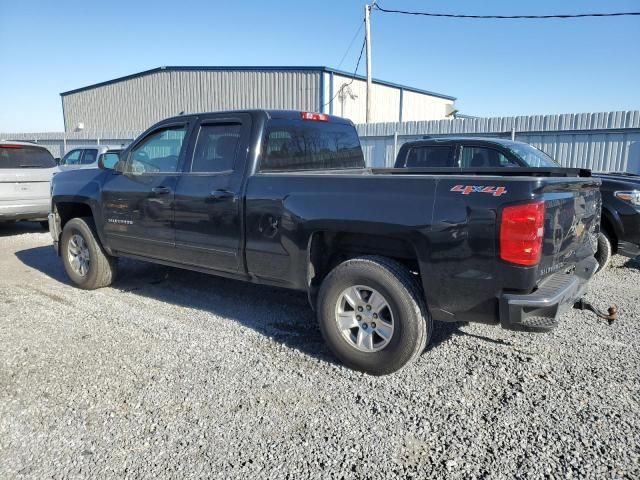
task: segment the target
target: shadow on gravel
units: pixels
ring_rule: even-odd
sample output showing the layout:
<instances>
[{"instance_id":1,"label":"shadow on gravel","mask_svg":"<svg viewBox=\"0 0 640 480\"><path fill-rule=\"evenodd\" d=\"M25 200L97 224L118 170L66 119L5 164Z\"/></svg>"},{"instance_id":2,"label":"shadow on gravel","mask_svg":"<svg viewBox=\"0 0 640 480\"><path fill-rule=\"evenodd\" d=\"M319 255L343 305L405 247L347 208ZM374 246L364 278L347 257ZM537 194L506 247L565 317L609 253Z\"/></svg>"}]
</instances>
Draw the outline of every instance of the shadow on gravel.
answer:
<instances>
[{"instance_id":1,"label":"shadow on gravel","mask_svg":"<svg viewBox=\"0 0 640 480\"><path fill-rule=\"evenodd\" d=\"M28 233L38 233L47 232L47 230L45 229L37 222L19 221L21 222L4 222L0 223L0 237L3 237L17 235Z\"/></svg>"},{"instance_id":2,"label":"shadow on gravel","mask_svg":"<svg viewBox=\"0 0 640 480\"><path fill-rule=\"evenodd\" d=\"M494 344L509 347L515 347L514 343L500 339L491 338L486 336L474 334L462 331L460 327L469 324L466 322L435 322L435 327L431 342L428 348L435 348L449 339L458 336L472 337L472 338Z\"/></svg>"},{"instance_id":3,"label":"shadow on gravel","mask_svg":"<svg viewBox=\"0 0 640 480\"><path fill-rule=\"evenodd\" d=\"M119 295L134 294L186 308L197 309L236 321L291 348L297 349L313 357L332 363L336 363L322 338L314 313L310 307L305 293L228 279L191 271L121 258L118 279L107 291L114 299ZM16 252L17 258L26 265L43 273L51 278L72 288L59 258L50 246L27 249ZM444 323L436 322L432 341L427 350L436 347L454 335L469 335L459 330L461 323Z\"/></svg>"},{"instance_id":4,"label":"shadow on gravel","mask_svg":"<svg viewBox=\"0 0 640 480\"><path fill-rule=\"evenodd\" d=\"M236 321L287 346L324 361L335 363L322 338L313 312L304 293L253 284L175 268L127 259L121 259L118 279L111 288L105 289L107 294L114 299L121 295L124 303L126 294L134 294L186 308L200 310ZM72 288L60 260L50 246L27 249L16 252L16 257L24 264ZM183 316L188 317L190 312L185 312Z\"/></svg>"},{"instance_id":5,"label":"shadow on gravel","mask_svg":"<svg viewBox=\"0 0 640 480\"><path fill-rule=\"evenodd\" d=\"M617 268L631 268L640 269L640 257L634 259L632 258L628 259L622 266Z\"/></svg>"},{"instance_id":6,"label":"shadow on gravel","mask_svg":"<svg viewBox=\"0 0 640 480\"><path fill-rule=\"evenodd\" d=\"M15 253L16 257L24 264L43 273L53 279L59 282L70 285L70 282L64 270L61 260L56 254L52 246L42 246L19 251Z\"/></svg>"}]
</instances>

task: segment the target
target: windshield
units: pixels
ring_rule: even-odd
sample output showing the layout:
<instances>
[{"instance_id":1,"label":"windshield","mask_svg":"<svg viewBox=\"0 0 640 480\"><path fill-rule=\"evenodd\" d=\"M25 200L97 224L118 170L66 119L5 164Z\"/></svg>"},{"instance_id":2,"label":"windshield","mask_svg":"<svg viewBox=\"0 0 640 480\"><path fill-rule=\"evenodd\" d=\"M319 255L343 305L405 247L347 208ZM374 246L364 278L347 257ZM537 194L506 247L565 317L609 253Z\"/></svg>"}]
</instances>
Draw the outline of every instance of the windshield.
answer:
<instances>
[{"instance_id":1,"label":"windshield","mask_svg":"<svg viewBox=\"0 0 640 480\"><path fill-rule=\"evenodd\" d=\"M44 148L15 144L2 144L0 147L0 169L35 168L52 168L56 166L55 160L50 152Z\"/></svg>"},{"instance_id":2,"label":"windshield","mask_svg":"<svg viewBox=\"0 0 640 480\"><path fill-rule=\"evenodd\" d=\"M528 166L533 168L544 167L557 167L559 166L552 158L542 151L530 145L522 143L515 143L508 145L508 149Z\"/></svg>"}]
</instances>

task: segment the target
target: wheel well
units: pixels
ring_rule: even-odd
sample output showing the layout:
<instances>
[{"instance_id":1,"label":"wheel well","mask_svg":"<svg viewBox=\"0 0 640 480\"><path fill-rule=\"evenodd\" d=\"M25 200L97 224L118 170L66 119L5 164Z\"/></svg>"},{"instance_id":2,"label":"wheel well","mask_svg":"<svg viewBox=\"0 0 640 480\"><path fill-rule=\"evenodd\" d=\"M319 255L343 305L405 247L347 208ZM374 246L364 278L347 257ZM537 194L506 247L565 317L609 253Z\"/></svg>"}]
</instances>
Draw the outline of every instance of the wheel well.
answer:
<instances>
[{"instance_id":1,"label":"wheel well","mask_svg":"<svg viewBox=\"0 0 640 480\"><path fill-rule=\"evenodd\" d=\"M82 203L61 202L56 204L56 209L60 218L60 228L62 229L68 221L74 218L85 217L92 217L93 213L89 205Z\"/></svg>"},{"instance_id":2,"label":"wheel well","mask_svg":"<svg viewBox=\"0 0 640 480\"><path fill-rule=\"evenodd\" d=\"M420 273L417 255L411 243L404 239L381 235L360 234L340 232L315 232L309 242L307 278L307 283L311 291L315 291L319 286L326 275L337 265L349 259L364 255L378 255L393 259L404 265L419 278Z\"/></svg>"},{"instance_id":3,"label":"wheel well","mask_svg":"<svg viewBox=\"0 0 640 480\"><path fill-rule=\"evenodd\" d=\"M601 231L607 235L611 241L612 253L615 254L617 253L618 241L617 234L616 236L615 230L611 221L608 217L603 215L601 219Z\"/></svg>"}]
</instances>

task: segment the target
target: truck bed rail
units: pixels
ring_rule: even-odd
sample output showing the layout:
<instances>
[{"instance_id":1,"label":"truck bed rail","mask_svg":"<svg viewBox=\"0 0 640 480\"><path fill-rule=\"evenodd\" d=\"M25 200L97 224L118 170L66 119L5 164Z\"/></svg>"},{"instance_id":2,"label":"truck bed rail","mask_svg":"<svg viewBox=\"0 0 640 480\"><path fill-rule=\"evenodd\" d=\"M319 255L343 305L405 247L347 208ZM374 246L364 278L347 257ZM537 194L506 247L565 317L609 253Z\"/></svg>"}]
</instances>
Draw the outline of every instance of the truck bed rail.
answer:
<instances>
[{"instance_id":1,"label":"truck bed rail","mask_svg":"<svg viewBox=\"0 0 640 480\"><path fill-rule=\"evenodd\" d=\"M519 176L542 177L591 177L591 170L578 168L566 168L560 167L554 168L542 167L538 168L516 167L511 167L507 168L501 167L462 168L452 167L442 168L438 167L424 168L411 167L409 168L371 168L372 174L416 175L420 174L441 175L466 175L489 176Z\"/></svg>"}]
</instances>

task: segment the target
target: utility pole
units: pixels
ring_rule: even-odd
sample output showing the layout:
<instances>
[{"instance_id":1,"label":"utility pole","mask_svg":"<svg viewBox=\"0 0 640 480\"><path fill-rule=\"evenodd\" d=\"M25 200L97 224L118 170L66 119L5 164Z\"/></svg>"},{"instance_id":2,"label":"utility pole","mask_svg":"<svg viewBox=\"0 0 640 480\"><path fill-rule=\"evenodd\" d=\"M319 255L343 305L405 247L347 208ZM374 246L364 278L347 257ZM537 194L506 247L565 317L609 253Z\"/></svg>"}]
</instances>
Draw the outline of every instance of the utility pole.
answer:
<instances>
[{"instance_id":1,"label":"utility pole","mask_svg":"<svg viewBox=\"0 0 640 480\"><path fill-rule=\"evenodd\" d=\"M371 70L372 72L371 59L371 41L370 18L371 5L365 5L365 29L366 51L366 75L367 79L366 92L366 123L369 123L371 119L372 83L372 77Z\"/></svg>"}]
</instances>

